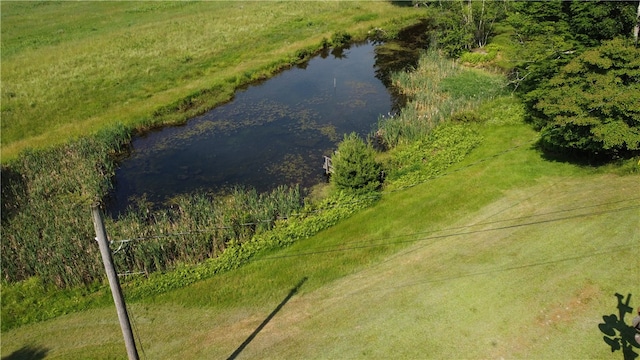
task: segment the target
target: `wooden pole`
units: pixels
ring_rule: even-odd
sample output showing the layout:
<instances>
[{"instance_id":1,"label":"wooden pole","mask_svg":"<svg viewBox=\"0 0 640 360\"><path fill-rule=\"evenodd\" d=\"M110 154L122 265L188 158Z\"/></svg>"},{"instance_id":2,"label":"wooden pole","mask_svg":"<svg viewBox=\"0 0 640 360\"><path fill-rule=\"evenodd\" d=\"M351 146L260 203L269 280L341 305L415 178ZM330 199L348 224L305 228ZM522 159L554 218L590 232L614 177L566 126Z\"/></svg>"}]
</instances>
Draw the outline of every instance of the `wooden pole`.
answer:
<instances>
[{"instance_id":1,"label":"wooden pole","mask_svg":"<svg viewBox=\"0 0 640 360\"><path fill-rule=\"evenodd\" d=\"M110 249L107 240L107 236L101 212L97 204L91 206L95 231L105 269L115 304L128 355L129 360L139 360L131 326L126 308L119 281L114 267Z\"/></svg>"}]
</instances>

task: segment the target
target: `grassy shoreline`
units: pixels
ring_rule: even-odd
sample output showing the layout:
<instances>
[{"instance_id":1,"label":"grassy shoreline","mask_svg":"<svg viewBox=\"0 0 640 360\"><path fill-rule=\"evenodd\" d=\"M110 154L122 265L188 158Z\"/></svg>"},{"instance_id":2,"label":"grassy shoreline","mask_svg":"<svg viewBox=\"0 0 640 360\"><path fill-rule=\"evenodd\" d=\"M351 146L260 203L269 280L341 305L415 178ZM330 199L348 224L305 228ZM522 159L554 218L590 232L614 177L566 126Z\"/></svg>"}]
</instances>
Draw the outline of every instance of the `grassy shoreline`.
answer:
<instances>
[{"instance_id":1,"label":"grassy shoreline","mask_svg":"<svg viewBox=\"0 0 640 360\"><path fill-rule=\"evenodd\" d=\"M91 134L119 122L130 129L140 129L181 122L230 99L235 89L256 80L263 79L312 54L326 44L338 33L348 33L355 39L364 39L370 29L381 27L391 34L415 22L424 14L410 7L399 7L387 2L235 2L163 3L120 2L110 3L29 3L8 1L2 3L2 162L15 159L22 150L59 145L71 139Z\"/></svg>"}]
</instances>

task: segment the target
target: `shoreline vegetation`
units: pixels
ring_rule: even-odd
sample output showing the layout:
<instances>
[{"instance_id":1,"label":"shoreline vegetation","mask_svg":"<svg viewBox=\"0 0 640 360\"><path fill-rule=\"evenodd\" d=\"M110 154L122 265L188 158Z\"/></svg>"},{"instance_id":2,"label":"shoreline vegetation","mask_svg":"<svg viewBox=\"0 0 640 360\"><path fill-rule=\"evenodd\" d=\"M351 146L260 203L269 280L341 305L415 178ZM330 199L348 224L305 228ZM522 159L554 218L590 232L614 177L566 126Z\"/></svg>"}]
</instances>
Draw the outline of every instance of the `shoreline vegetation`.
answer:
<instances>
[{"instance_id":1,"label":"shoreline vegetation","mask_svg":"<svg viewBox=\"0 0 640 360\"><path fill-rule=\"evenodd\" d=\"M130 273L122 278L125 295L138 311L151 312L181 305L181 310L206 308L233 317L256 311L260 314L279 301L277 290L289 289L292 277L309 277L300 294L309 294L329 285L410 252L427 258L415 260L430 274L444 272L454 281L462 279L459 298L485 300L488 309L505 292L512 303L558 305L549 295L523 296L506 291L490 294L469 292L465 272L457 272L422 250L437 234L475 217L472 227L509 210L514 220L522 219L516 210L556 186L587 191L591 201L610 184L623 187L629 195L638 182L624 180L624 175L637 176L640 164L635 158L597 167L583 166L543 158L537 145L541 135L526 123L526 104L513 92L502 66L513 53L505 45L504 28L488 46L488 57L464 55L457 63L436 50L426 51L414 71L395 74L390 81L408 97L407 106L396 116L380 119L374 138L387 148L375 156L386 175L381 190L360 195L326 186L317 197L302 199L298 190L281 188L268 195L242 190L218 200L200 193L175 200L170 209L155 212L143 206L105 225L115 240L136 240L112 244L119 267ZM215 103L212 90L231 96L226 90L267 76L289 59L291 63L306 58L321 46L359 39L376 26L389 25L389 35L419 20L414 8L397 7L389 3L323 3L315 17L302 16L290 2L275 3L267 19L288 18L270 31L263 26L249 24L258 2L232 12L248 26L242 31L270 39L253 50L272 51L279 60L257 59L244 53L239 43L223 63L239 72L232 76L213 79L203 87L201 81L186 82L177 90L160 81L158 94L138 83L137 107L147 99L156 106L144 105L114 126L101 128L110 121L100 115L83 122L95 125L95 136L85 137L70 129L80 125L42 124L64 130L72 140L44 149L28 149L19 156L10 155L2 170L2 331L24 339L23 330L64 320L60 315L91 316L112 304L96 252L87 245L93 237L88 206L106 194L115 165L114 157L128 142L133 124L155 127L161 119L180 120ZM614 246L627 257L638 234L633 232L635 198L620 199L608 190L606 202L594 208L594 214L608 213L613 205L626 200L632 203L603 220L591 218L589 234L583 232L581 224L565 225L562 244L551 240L562 236L553 229L536 229L533 235L520 233L532 250L506 236L502 240L513 257L503 258L497 240L482 236L473 245L478 254L437 244L433 250L453 262L467 258L468 274L493 274L495 264L508 267L497 276L507 285L520 279L512 259L540 261L541 273L522 273L541 288L549 280L568 293L584 294L584 309L602 304L624 284L618 272L639 270L626 262L599 268L594 259L580 257L580 268L570 269L566 262L546 263L537 253L575 258L575 244L590 249L584 237L601 247ZM174 12L187 20L195 5L125 3L111 29L69 28L59 33L63 39L28 37L5 44L3 29L3 83L5 71L4 57L18 60L21 46L29 52L70 42L81 43L94 32L123 30L131 21ZM196 67L198 75L212 75L205 52L180 53L180 68ZM477 354L481 358L512 351L512 347L493 341L493 348ZM108 346L98 345L93 354L120 354L116 338ZM620 226L613 245L605 242L614 214ZM586 274L572 283L551 268ZM18 92L3 88L3 137L5 122L5 98L18 98ZM593 344L577 349L575 354L601 354ZM506 319L524 313L505 303ZM489 315L479 303L471 315L480 319ZM176 16L160 21L167 26L184 24ZM197 76L187 72L170 77L172 81ZM3 19L12 17L8 5L2 2ZM433 281L433 286L446 293L445 281ZM552 328L563 338L574 329ZM445 351L431 343L421 354L434 350ZM300 32L297 39L286 37L287 30ZM462 315L451 315L457 324L466 323ZM347 14L344 22L332 18L338 12ZM170 355L157 345L150 353ZM528 348L519 350L525 355L541 355ZM442 328L443 342L453 332ZM156 113L153 122L140 114ZM18 339L6 349L19 349ZM423 291L424 301L436 301ZM548 215L567 210L549 209ZM151 26L142 20L141 31ZM31 39L32 45L16 45ZM65 5L85 9L82 4ZM548 349L542 355L557 354ZM401 297L402 304L413 302Z\"/></svg>"},{"instance_id":2,"label":"shoreline vegetation","mask_svg":"<svg viewBox=\"0 0 640 360\"><path fill-rule=\"evenodd\" d=\"M2 197L3 329L35 319L13 307L21 301L13 298L10 283L27 280L25 287L37 284L38 293L31 301L50 300L61 287L84 293L83 286L93 290L103 275L95 250L85 244L94 235L87 214L90 205L103 199L110 189L118 154L126 147L132 134L158 126L179 123L231 98L235 89L266 78L309 57L322 49L365 39L370 31L388 36L420 21L420 14L413 9L386 3L329 3L296 5L292 3L195 3L187 6L176 3L101 3L98 10L87 3L3 3L2 132ZM108 222L115 238L134 238L172 233L209 232L196 238L176 237L171 245L156 239L133 249L125 248L117 266L136 272L152 273L199 262L241 244L302 209L303 200L298 190L280 188L268 195L237 188L220 200L204 194L194 194L175 199L167 211L153 211L142 199L138 209ZM41 320L70 310L65 305L56 310L32 315ZM37 18L46 15L60 20L37 23ZM312 223L315 232L333 222L326 219L323 225ZM173 52L188 53L176 63ZM322 211L309 204L304 211ZM245 46L253 37L258 46ZM100 16L110 17L112 21L97 21ZM349 213L361 205L346 206ZM124 58L112 63L108 60L115 56ZM345 215L328 215L336 220ZM322 206L332 207L335 199ZM176 250L166 254L167 246ZM252 222L259 226L243 226Z\"/></svg>"},{"instance_id":3,"label":"shoreline vegetation","mask_svg":"<svg viewBox=\"0 0 640 360\"><path fill-rule=\"evenodd\" d=\"M445 117L439 123L429 123L427 129L419 122L406 123L406 114L382 119L380 130L403 128L403 133L416 134L415 125L423 133L412 140L403 135L401 143L393 144L382 156L382 166L389 172L382 193L351 194L334 190L320 199L303 201L297 189L280 188L267 195L240 189L219 200L202 193L177 198L168 210L154 210L145 204L115 220L107 219L106 224L115 252L114 258L118 269L126 269L123 286L130 300L142 299L167 292L242 266L261 253L275 250L309 237L374 204L381 196L415 186L443 175L453 165L461 161L482 142L481 124L489 119L476 119L472 122L444 121L458 112L452 110L454 104L467 104L459 109L462 113L476 110L481 103L508 103L516 112L516 123L518 106L508 91L502 76L460 67L433 50L422 56L417 69L409 74L403 72L392 75L392 81L409 96L405 112L426 119L429 112L442 112ZM92 234L91 222L84 222L80 228L65 226L71 215L81 217L86 209L78 208L78 201L67 201L71 206L58 210L50 227L30 226L14 218L4 226L3 253L15 255L4 269L4 275L22 276L23 280L12 285L3 283L3 330L67 313L108 303L108 292L95 281L103 278L99 259L86 255L83 244ZM63 152L79 152L81 157L97 154L108 157L108 151L95 151L95 145L79 143ZM42 192L52 188L60 178L54 174L37 178L44 184L31 180ZM30 302L55 304L46 313L22 302L26 293ZM72 194L73 183L67 183L57 196L63 198ZM432 96L416 96L417 90L427 82ZM51 212L33 212L44 217L36 223L46 223ZM65 162L55 158L44 158L46 163L58 165ZM61 247L68 251L62 259L53 255ZM34 264L28 260L31 255L41 259ZM469 77L482 77L482 81L468 81ZM483 95L469 99L465 96L470 93ZM30 216L24 209L15 216ZM47 239L42 243L29 240L43 238ZM54 197L56 203L66 203L62 199ZM101 163L99 155L94 164ZM53 195L44 193L41 198ZM27 273L34 266L32 274Z\"/></svg>"}]
</instances>

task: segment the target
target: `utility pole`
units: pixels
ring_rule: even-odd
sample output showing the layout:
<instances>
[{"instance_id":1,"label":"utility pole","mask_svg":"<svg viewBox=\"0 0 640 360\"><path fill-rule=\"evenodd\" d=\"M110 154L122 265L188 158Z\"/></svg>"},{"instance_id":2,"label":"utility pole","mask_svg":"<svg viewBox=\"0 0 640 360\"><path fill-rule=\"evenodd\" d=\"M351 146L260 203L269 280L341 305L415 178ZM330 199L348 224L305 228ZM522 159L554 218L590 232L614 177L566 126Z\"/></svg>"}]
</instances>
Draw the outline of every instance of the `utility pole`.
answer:
<instances>
[{"instance_id":1,"label":"utility pole","mask_svg":"<svg viewBox=\"0 0 640 360\"><path fill-rule=\"evenodd\" d=\"M101 211L96 203L91 206L95 231L105 269L115 304L128 355L129 360L139 360L131 326L126 308L119 281L114 267L110 249L107 240L107 236Z\"/></svg>"}]
</instances>

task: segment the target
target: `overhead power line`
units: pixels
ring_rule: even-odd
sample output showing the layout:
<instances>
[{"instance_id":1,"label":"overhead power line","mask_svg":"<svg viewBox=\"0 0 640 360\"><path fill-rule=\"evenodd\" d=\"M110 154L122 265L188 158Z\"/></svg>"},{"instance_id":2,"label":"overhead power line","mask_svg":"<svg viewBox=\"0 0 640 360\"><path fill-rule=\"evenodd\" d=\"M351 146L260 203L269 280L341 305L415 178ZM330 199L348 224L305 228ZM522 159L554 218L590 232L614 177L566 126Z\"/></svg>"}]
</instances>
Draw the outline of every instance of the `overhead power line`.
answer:
<instances>
[{"instance_id":1,"label":"overhead power line","mask_svg":"<svg viewBox=\"0 0 640 360\"><path fill-rule=\"evenodd\" d=\"M461 236L512 229L562 221L625 211L640 209L640 204L608 210L596 211L587 213L527 222L484 229L464 231L434 235L412 239L396 241L388 241L390 240L405 237L409 237L428 233L445 232L449 230L456 230L480 226L478 224L462 227L440 230L436 230L398 235L394 237L384 238L380 238L373 240L352 243L332 245L323 250L296 253L273 256L257 259L261 261L271 260L296 257L320 255L330 253L349 251L375 247L397 245L407 243L415 243Z\"/></svg>"}]
</instances>

